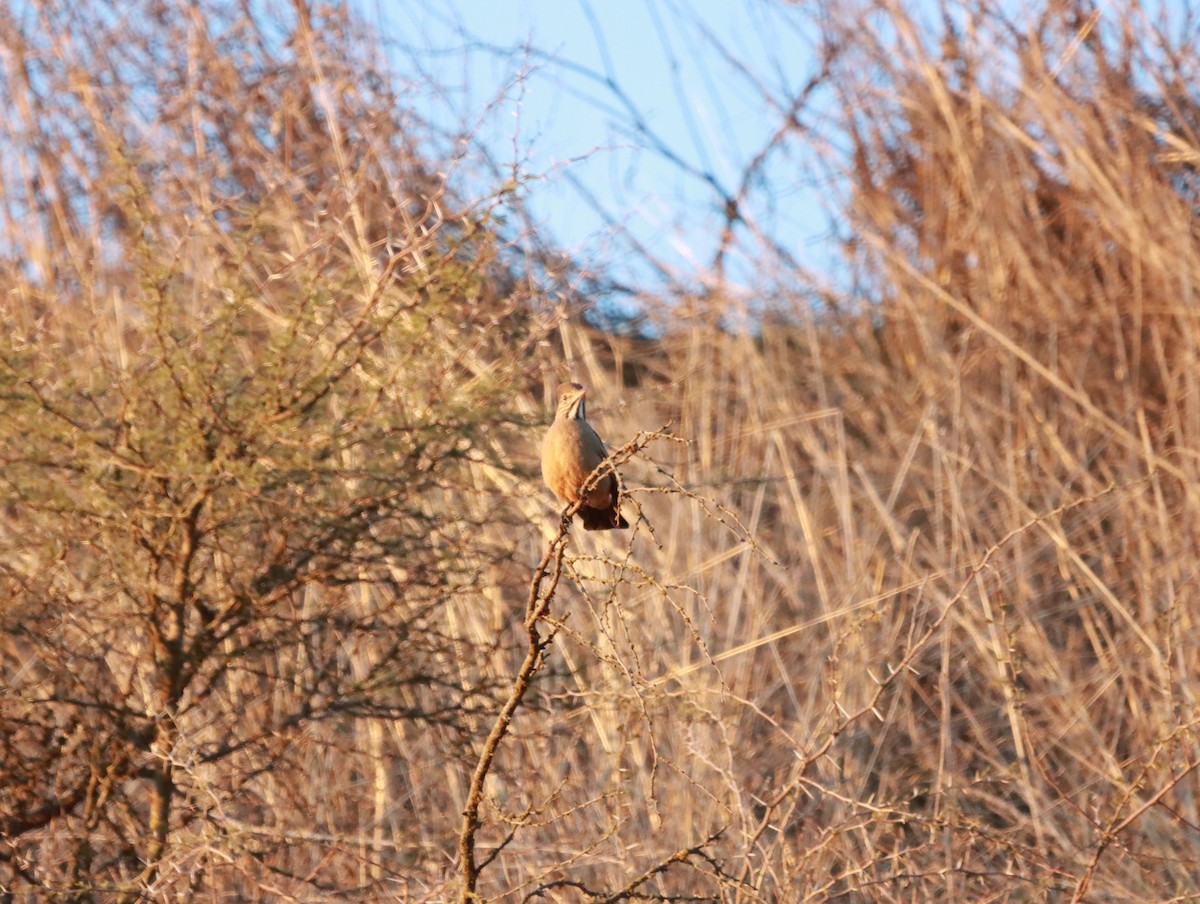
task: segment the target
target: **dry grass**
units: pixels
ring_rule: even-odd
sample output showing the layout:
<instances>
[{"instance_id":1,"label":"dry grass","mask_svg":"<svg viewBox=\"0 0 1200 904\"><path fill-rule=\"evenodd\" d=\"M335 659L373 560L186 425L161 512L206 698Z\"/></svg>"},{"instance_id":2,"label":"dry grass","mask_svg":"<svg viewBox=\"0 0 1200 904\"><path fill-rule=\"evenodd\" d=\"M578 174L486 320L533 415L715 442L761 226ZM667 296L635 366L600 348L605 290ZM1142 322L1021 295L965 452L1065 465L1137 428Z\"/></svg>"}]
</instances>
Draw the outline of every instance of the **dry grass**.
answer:
<instances>
[{"instance_id":1,"label":"dry grass","mask_svg":"<svg viewBox=\"0 0 1200 904\"><path fill-rule=\"evenodd\" d=\"M224 7L119 20L39 5L6 31L3 163L0 594L0 887L15 900L452 900L462 893L458 842L473 772L530 645L530 582L539 561L563 569L536 635L545 641L485 769L473 850L479 900L1187 901L1200 897L1200 720L1197 298L1195 46L1165 41L1141 13L1064 8L1019 26L986 3L936 35L884 1L868 17L828 15L829 87L847 177L848 261L859 293L824 307L778 295L756 336L720 331L702 303L654 341L611 337L543 304L552 260L518 255L493 216L512 196L465 201L414 142L422 128L375 79L370 48L345 17ZM558 537L558 518L531 464L549 389L567 372L590 386L594 418L613 447L671 425L623 468L633 531ZM187 51L169 64L141 56L165 40Z\"/></svg>"}]
</instances>

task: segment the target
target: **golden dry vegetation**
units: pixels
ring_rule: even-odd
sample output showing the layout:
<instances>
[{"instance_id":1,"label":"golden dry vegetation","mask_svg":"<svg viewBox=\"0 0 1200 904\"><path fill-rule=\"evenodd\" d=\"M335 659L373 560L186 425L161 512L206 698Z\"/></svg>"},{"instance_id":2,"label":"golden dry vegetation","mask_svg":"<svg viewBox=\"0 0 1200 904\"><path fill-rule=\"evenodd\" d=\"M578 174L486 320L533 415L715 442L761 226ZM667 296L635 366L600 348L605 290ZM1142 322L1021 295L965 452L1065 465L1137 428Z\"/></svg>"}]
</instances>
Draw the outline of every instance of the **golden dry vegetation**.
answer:
<instances>
[{"instance_id":1,"label":"golden dry vegetation","mask_svg":"<svg viewBox=\"0 0 1200 904\"><path fill-rule=\"evenodd\" d=\"M819 136L797 106L780 131L816 143L845 181L845 290L786 290L808 279L765 250L755 329L723 330L724 291L647 307L658 329L606 331L587 318L589 292L602 282L522 225L520 187L498 173L494 193L465 194L455 176L480 165L469 142L447 157L348 10L140 0L117 16L107 4L28 3L0 27L0 315L0 901L1185 901L1200 898L1200 385L1197 48L1189 25L1131 5L1048 4L1011 14L988 0L929 17L887 0L818 16L826 40ZM621 462L631 532L564 531L537 474L536 449L553 386L568 374L591 386L591 415Z\"/></svg>"}]
</instances>

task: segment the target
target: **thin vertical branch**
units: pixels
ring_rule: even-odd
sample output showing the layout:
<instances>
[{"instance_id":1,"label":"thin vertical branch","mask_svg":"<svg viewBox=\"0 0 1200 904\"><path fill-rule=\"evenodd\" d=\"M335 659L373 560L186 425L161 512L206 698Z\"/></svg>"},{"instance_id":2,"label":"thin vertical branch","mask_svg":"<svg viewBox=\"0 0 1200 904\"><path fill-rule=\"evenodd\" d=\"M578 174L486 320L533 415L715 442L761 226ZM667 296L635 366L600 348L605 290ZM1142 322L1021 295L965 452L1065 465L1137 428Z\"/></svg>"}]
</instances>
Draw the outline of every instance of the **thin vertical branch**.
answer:
<instances>
[{"instance_id":1,"label":"thin vertical branch","mask_svg":"<svg viewBox=\"0 0 1200 904\"><path fill-rule=\"evenodd\" d=\"M544 662L544 653L557 631L551 629L544 637L539 630L539 622L547 613L560 579L568 539L569 517L578 508L577 504L569 509L556 536L547 548L530 583L525 616L525 625L528 641L525 657L514 679L507 698L482 748L471 781L459 836L459 860L463 883L461 901L465 904L476 899L475 893L479 872L475 857L477 832L481 824L479 816L486 781L499 746L508 732L513 716L520 705L535 675Z\"/></svg>"},{"instance_id":2,"label":"thin vertical branch","mask_svg":"<svg viewBox=\"0 0 1200 904\"><path fill-rule=\"evenodd\" d=\"M513 718L532 682L534 676L543 664L545 651L558 631L554 627L543 637L539 630L539 623L547 614L561 577L571 522L582 502L576 502L565 509L559 529L547 548L530 581L524 622L527 635L526 654L515 676L507 697L482 748L470 783L459 836L459 865L462 878L462 904L477 900L476 889L480 869L476 861L476 836L481 824L479 815L485 784L500 744L507 734ZM618 465L627 461L652 441L665 435L669 424L653 432L639 432L633 440L616 450L591 473L581 488L581 498Z\"/></svg>"}]
</instances>

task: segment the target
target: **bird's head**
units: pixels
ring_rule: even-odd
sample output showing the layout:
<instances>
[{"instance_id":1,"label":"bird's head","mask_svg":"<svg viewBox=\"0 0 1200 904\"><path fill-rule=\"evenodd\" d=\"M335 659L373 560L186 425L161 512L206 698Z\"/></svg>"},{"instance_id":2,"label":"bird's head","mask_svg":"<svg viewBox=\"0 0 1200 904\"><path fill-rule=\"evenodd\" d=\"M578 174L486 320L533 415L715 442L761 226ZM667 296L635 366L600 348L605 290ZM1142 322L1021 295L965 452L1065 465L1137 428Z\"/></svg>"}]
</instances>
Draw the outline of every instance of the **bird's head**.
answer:
<instances>
[{"instance_id":1,"label":"bird's head","mask_svg":"<svg viewBox=\"0 0 1200 904\"><path fill-rule=\"evenodd\" d=\"M557 389L557 401L556 420L568 420L573 419L586 420L585 405L586 388L579 383L564 383Z\"/></svg>"}]
</instances>

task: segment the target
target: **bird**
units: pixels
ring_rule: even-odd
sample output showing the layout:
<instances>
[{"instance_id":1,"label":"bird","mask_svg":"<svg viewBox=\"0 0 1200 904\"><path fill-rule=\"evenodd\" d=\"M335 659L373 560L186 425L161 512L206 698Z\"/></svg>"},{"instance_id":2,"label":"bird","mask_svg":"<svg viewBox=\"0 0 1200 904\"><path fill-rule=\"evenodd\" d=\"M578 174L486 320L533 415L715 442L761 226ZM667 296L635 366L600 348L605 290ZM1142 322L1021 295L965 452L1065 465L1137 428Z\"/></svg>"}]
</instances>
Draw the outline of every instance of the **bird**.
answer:
<instances>
[{"instance_id":1,"label":"bird","mask_svg":"<svg viewBox=\"0 0 1200 904\"><path fill-rule=\"evenodd\" d=\"M542 448L542 472L545 483L565 506L581 500L580 489L592 473L608 457L604 443L587 421L585 406L586 388L578 383L565 383L558 387L556 417L545 437ZM610 468L584 496L578 513L587 531L629 528L629 524L619 511L619 486L615 471Z\"/></svg>"}]
</instances>

